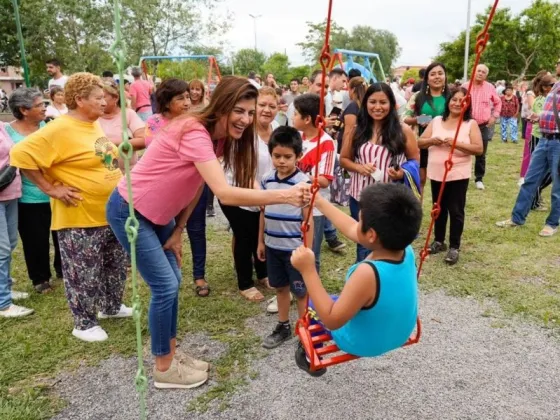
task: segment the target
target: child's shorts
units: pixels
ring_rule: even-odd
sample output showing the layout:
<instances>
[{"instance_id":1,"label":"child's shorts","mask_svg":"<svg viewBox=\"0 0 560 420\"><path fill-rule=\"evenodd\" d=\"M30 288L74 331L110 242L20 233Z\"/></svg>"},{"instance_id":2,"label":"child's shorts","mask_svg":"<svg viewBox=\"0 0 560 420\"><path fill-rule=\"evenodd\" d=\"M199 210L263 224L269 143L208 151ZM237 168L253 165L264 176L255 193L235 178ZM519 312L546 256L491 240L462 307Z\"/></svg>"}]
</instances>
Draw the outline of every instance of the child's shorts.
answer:
<instances>
[{"instance_id":1,"label":"child's shorts","mask_svg":"<svg viewBox=\"0 0 560 420\"><path fill-rule=\"evenodd\" d=\"M289 285L292 292L296 297L300 298L305 296L307 292L302 276L291 264L290 260L292 253L291 251L286 251L278 250L266 247L266 257L268 277L269 283L271 287L278 288L284 287Z\"/></svg>"}]
</instances>

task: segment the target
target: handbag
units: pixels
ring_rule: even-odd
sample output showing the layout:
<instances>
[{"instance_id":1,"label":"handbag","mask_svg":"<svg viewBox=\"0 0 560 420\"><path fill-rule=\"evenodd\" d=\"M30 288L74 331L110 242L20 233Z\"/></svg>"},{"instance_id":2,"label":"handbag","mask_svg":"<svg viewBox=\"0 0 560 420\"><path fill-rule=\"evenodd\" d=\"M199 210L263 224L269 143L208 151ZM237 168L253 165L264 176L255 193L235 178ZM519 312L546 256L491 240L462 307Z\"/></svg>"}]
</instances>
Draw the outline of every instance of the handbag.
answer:
<instances>
[{"instance_id":1,"label":"handbag","mask_svg":"<svg viewBox=\"0 0 560 420\"><path fill-rule=\"evenodd\" d=\"M14 180L17 174L17 168L8 164L1 169L0 170L0 192L6 189Z\"/></svg>"}]
</instances>

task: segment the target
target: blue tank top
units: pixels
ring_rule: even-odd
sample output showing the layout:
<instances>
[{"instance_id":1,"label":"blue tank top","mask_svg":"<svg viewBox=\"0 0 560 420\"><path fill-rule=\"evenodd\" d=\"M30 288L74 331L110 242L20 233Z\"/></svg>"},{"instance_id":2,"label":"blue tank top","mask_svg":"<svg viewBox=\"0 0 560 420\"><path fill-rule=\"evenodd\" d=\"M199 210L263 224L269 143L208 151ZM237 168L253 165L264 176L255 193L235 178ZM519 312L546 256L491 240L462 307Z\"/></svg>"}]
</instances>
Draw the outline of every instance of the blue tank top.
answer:
<instances>
[{"instance_id":1,"label":"blue tank top","mask_svg":"<svg viewBox=\"0 0 560 420\"><path fill-rule=\"evenodd\" d=\"M377 299L371 308L361 310L348 322L340 328L331 332L334 340L340 349L348 353L363 357L375 357L400 347L407 341L415 327L417 318L418 296L414 250L409 246L405 250L402 262L365 260L350 267L346 276L346 282L359 264L369 264L375 270L379 284Z\"/></svg>"}]
</instances>

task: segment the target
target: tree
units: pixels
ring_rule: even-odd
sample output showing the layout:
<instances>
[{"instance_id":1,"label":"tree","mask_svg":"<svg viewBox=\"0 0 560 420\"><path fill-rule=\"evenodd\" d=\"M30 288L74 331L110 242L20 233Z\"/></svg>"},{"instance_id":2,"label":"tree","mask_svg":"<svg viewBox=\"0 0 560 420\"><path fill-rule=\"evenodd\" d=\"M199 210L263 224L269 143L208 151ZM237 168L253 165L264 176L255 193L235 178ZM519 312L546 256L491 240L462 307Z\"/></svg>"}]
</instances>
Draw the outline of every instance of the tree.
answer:
<instances>
[{"instance_id":1,"label":"tree","mask_svg":"<svg viewBox=\"0 0 560 420\"><path fill-rule=\"evenodd\" d=\"M266 61L261 67L262 73L263 78L265 78L267 73L271 73L275 76L275 80L280 84L288 84L290 75L289 74L289 59L287 55L280 53L273 53Z\"/></svg>"},{"instance_id":2,"label":"tree","mask_svg":"<svg viewBox=\"0 0 560 420\"><path fill-rule=\"evenodd\" d=\"M303 77L310 77L311 73L312 73L311 66L306 65L302 65L304 66L290 67L289 72L288 79L297 78L301 81Z\"/></svg>"},{"instance_id":3,"label":"tree","mask_svg":"<svg viewBox=\"0 0 560 420\"><path fill-rule=\"evenodd\" d=\"M396 37L392 32L384 30L378 30L366 25L360 25L356 26L349 32L332 21L331 28L331 41L330 39L331 52L338 48L365 52L378 53L384 72L389 75L393 62L399 57L401 50ZM326 24L326 21L321 23L315 23L307 22L308 30L305 41L296 44L302 48L306 57L312 62L316 62L323 48ZM363 63L364 59L355 58L356 62Z\"/></svg>"},{"instance_id":4,"label":"tree","mask_svg":"<svg viewBox=\"0 0 560 420\"><path fill-rule=\"evenodd\" d=\"M516 16L507 8L498 9L495 16L489 32L490 40L485 51L482 56L482 60L490 69L490 79L522 80L526 77L531 77L541 69L551 69L560 47L560 4L544 0L534 0L531 5ZM463 59L465 39L464 30L455 40L441 44L439 53L436 60L444 63L448 69L448 79L461 78L463 74ZM475 23L470 34L471 40L469 48L469 68L473 64L475 56L476 35L481 31L489 13L489 8L486 13L477 15Z\"/></svg>"},{"instance_id":5,"label":"tree","mask_svg":"<svg viewBox=\"0 0 560 420\"><path fill-rule=\"evenodd\" d=\"M247 76L250 71L259 72L266 60L266 55L262 52L246 48L248 49L242 49L237 52L234 57L234 63L235 73L239 75Z\"/></svg>"},{"instance_id":6,"label":"tree","mask_svg":"<svg viewBox=\"0 0 560 420\"><path fill-rule=\"evenodd\" d=\"M401 81L407 82L406 81L410 78L416 79L414 80L417 81L420 79L419 74L419 70L417 69L409 69L405 71L401 79Z\"/></svg>"}]
</instances>

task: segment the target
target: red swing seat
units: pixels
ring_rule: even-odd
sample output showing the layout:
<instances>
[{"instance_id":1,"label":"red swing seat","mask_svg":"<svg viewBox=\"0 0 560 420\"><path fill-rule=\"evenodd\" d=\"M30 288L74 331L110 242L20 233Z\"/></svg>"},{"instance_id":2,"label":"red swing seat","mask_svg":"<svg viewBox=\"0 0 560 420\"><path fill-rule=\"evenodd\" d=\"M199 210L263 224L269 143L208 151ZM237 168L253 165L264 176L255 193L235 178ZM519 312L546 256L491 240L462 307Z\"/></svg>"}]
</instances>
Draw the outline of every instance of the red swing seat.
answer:
<instances>
[{"instance_id":1,"label":"red swing seat","mask_svg":"<svg viewBox=\"0 0 560 420\"><path fill-rule=\"evenodd\" d=\"M330 334L319 324L310 324L308 314L307 314L296 322L296 332L310 362L310 367L311 371L315 371L335 365L357 359L360 357L341 351L334 342ZM415 332L403 345L403 347L418 343L421 337L422 329L420 318L417 318L416 328ZM316 348L316 344L322 344L321 347Z\"/></svg>"}]
</instances>

